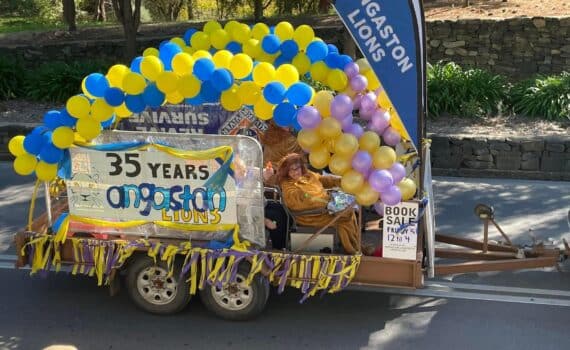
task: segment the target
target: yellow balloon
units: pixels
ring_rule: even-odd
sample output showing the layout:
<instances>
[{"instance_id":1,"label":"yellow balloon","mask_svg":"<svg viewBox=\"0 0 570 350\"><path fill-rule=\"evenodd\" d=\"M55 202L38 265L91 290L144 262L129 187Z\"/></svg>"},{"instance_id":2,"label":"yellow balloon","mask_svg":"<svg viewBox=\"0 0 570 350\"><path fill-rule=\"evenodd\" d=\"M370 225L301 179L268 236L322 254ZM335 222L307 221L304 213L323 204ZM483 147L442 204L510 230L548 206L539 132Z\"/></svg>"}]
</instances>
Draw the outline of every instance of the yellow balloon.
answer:
<instances>
[{"instance_id":1,"label":"yellow balloon","mask_svg":"<svg viewBox=\"0 0 570 350\"><path fill-rule=\"evenodd\" d=\"M210 38L212 46L217 49L219 50L224 49L231 39L230 35L224 30L220 28L221 29L217 29L210 34Z\"/></svg>"},{"instance_id":2,"label":"yellow balloon","mask_svg":"<svg viewBox=\"0 0 570 350\"><path fill-rule=\"evenodd\" d=\"M192 54L192 58L195 60L197 60L201 58L205 58L212 59L212 56L210 52L202 49L198 50L197 50Z\"/></svg>"},{"instance_id":3,"label":"yellow balloon","mask_svg":"<svg viewBox=\"0 0 570 350\"><path fill-rule=\"evenodd\" d=\"M17 135L10 139L8 146L9 151L13 156L17 157L26 153L25 148L24 150L23 144L25 137L26 136L21 135Z\"/></svg>"},{"instance_id":4,"label":"yellow balloon","mask_svg":"<svg viewBox=\"0 0 570 350\"><path fill-rule=\"evenodd\" d=\"M170 42L175 44L182 48L186 47L186 44L183 38L179 37L175 37L171 39L170 38Z\"/></svg>"},{"instance_id":5,"label":"yellow balloon","mask_svg":"<svg viewBox=\"0 0 570 350\"><path fill-rule=\"evenodd\" d=\"M242 104L240 97L238 93L238 89L235 85L230 89L222 92L220 99L220 103L225 110L232 111L236 111L240 109Z\"/></svg>"},{"instance_id":6,"label":"yellow balloon","mask_svg":"<svg viewBox=\"0 0 570 350\"><path fill-rule=\"evenodd\" d=\"M377 150L380 145L380 140L379 135L372 131L367 131L362 134L362 135L359 140L359 148L372 154Z\"/></svg>"},{"instance_id":7,"label":"yellow balloon","mask_svg":"<svg viewBox=\"0 0 570 350\"><path fill-rule=\"evenodd\" d=\"M187 53L191 55L196 51L195 49L189 46L187 46L182 49L183 51L183 52Z\"/></svg>"},{"instance_id":8,"label":"yellow balloon","mask_svg":"<svg viewBox=\"0 0 570 350\"><path fill-rule=\"evenodd\" d=\"M329 87L336 91L341 91L343 90L347 87L348 83L348 79L346 75L342 70L338 69L333 69L329 74L327 79L327 83Z\"/></svg>"},{"instance_id":9,"label":"yellow balloon","mask_svg":"<svg viewBox=\"0 0 570 350\"><path fill-rule=\"evenodd\" d=\"M347 87L342 93L352 98L354 98L356 95L358 93L351 89L350 85L347 86Z\"/></svg>"},{"instance_id":10,"label":"yellow balloon","mask_svg":"<svg viewBox=\"0 0 570 350\"><path fill-rule=\"evenodd\" d=\"M178 76L173 72L167 71L163 71L158 77L156 81L157 86L159 90L166 94L172 93L177 90L178 84Z\"/></svg>"},{"instance_id":11,"label":"yellow balloon","mask_svg":"<svg viewBox=\"0 0 570 350\"><path fill-rule=\"evenodd\" d=\"M253 81L257 84L262 87L275 80L276 72L274 66L269 63L263 62L255 66L253 70Z\"/></svg>"},{"instance_id":12,"label":"yellow balloon","mask_svg":"<svg viewBox=\"0 0 570 350\"><path fill-rule=\"evenodd\" d=\"M359 68L359 72L360 74L364 74L370 70L371 69L370 65L366 59L365 58L361 58L356 61L356 63Z\"/></svg>"},{"instance_id":13,"label":"yellow balloon","mask_svg":"<svg viewBox=\"0 0 570 350\"><path fill-rule=\"evenodd\" d=\"M324 139L324 141L323 143L326 147L329 152L330 153L334 153L336 141L338 140L338 137L334 138L330 138Z\"/></svg>"},{"instance_id":14,"label":"yellow balloon","mask_svg":"<svg viewBox=\"0 0 570 350\"><path fill-rule=\"evenodd\" d=\"M239 43L243 44L244 43L251 37L251 31L248 25L243 23L239 23L239 25L236 25L233 29L231 33L230 33L232 38Z\"/></svg>"},{"instance_id":15,"label":"yellow balloon","mask_svg":"<svg viewBox=\"0 0 570 350\"><path fill-rule=\"evenodd\" d=\"M384 109L388 110L391 106L391 103L389 99L385 90L382 90L379 94L377 98L377 101L378 105Z\"/></svg>"},{"instance_id":16,"label":"yellow balloon","mask_svg":"<svg viewBox=\"0 0 570 350\"><path fill-rule=\"evenodd\" d=\"M171 104L179 104L183 102L184 98L181 93L176 90L172 92L167 94L166 95L166 101Z\"/></svg>"},{"instance_id":17,"label":"yellow balloon","mask_svg":"<svg viewBox=\"0 0 570 350\"><path fill-rule=\"evenodd\" d=\"M240 23L234 20L231 20L227 22L226 23L224 26L224 30L231 35L231 32L232 34L234 28L240 24Z\"/></svg>"},{"instance_id":18,"label":"yellow balloon","mask_svg":"<svg viewBox=\"0 0 570 350\"><path fill-rule=\"evenodd\" d=\"M52 141L55 146L61 149L66 149L70 147L73 143L74 139L74 132L70 127L62 126L55 129L52 134Z\"/></svg>"},{"instance_id":19,"label":"yellow balloon","mask_svg":"<svg viewBox=\"0 0 570 350\"><path fill-rule=\"evenodd\" d=\"M250 105L254 105L258 101L262 94L261 89L257 84L251 81L243 81L238 88L238 94L243 104Z\"/></svg>"},{"instance_id":20,"label":"yellow balloon","mask_svg":"<svg viewBox=\"0 0 570 350\"><path fill-rule=\"evenodd\" d=\"M229 69L231 60L232 60L233 56L233 55L230 51L226 50L220 50L215 53L212 59L214 63L217 68L224 68Z\"/></svg>"},{"instance_id":21,"label":"yellow balloon","mask_svg":"<svg viewBox=\"0 0 570 350\"><path fill-rule=\"evenodd\" d=\"M337 154L346 157L351 157L358 151L359 145L358 139L354 135L346 133L344 133L335 141L335 154Z\"/></svg>"},{"instance_id":22,"label":"yellow balloon","mask_svg":"<svg viewBox=\"0 0 570 350\"><path fill-rule=\"evenodd\" d=\"M262 120L268 120L272 118L273 114L274 105L268 102L263 98L259 98L257 102L254 105L254 112L257 117Z\"/></svg>"},{"instance_id":23,"label":"yellow balloon","mask_svg":"<svg viewBox=\"0 0 570 350\"><path fill-rule=\"evenodd\" d=\"M340 175L340 176L344 175L347 171L351 169L351 157L347 157L340 154L334 154L331 158L329 162L329 168L333 174Z\"/></svg>"},{"instance_id":24,"label":"yellow balloon","mask_svg":"<svg viewBox=\"0 0 570 350\"><path fill-rule=\"evenodd\" d=\"M321 169L325 168L328 164L330 159L330 154L327 148L323 145L322 145L311 149L311 150L309 154L309 162L313 167L317 169Z\"/></svg>"},{"instance_id":25,"label":"yellow balloon","mask_svg":"<svg viewBox=\"0 0 570 350\"><path fill-rule=\"evenodd\" d=\"M57 176L58 164L49 164L42 161L40 161L37 165L35 169L35 172L38 179L45 181L50 181L56 178Z\"/></svg>"},{"instance_id":26,"label":"yellow balloon","mask_svg":"<svg viewBox=\"0 0 570 350\"><path fill-rule=\"evenodd\" d=\"M203 28L203 32L209 34L218 30L222 29L222 25L218 22L213 20L205 23Z\"/></svg>"},{"instance_id":27,"label":"yellow balloon","mask_svg":"<svg viewBox=\"0 0 570 350\"><path fill-rule=\"evenodd\" d=\"M158 57L159 55L159 50L153 47L149 47L143 51L143 57L150 56L154 56Z\"/></svg>"},{"instance_id":28,"label":"yellow balloon","mask_svg":"<svg viewBox=\"0 0 570 350\"><path fill-rule=\"evenodd\" d=\"M300 52L293 58L292 63L296 68L299 74L303 75L310 71L309 70L311 66L311 63L309 58L305 53L301 52Z\"/></svg>"},{"instance_id":29,"label":"yellow balloon","mask_svg":"<svg viewBox=\"0 0 570 350\"><path fill-rule=\"evenodd\" d=\"M120 118L125 118L129 117L134 113L131 111L127 108L125 103L122 103L121 105L115 108L115 115Z\"/></svg>"},{"instance_id":30,"label":"yellow balloon","mask_svg":"<svg viewBox=\"0 0 570 350\"><path fill-rule=\"evenodd\" d=\"M315 37L313 29L310 26L306 25L301 25L295 29L293 36L293 40L298 44L299 48L299 49L304 50L314 38Z\"/></svg>"},{"instance_id":31,"label":"yellow balloon","mask_svg":"<svg viewBox=\"0 0 570 350\"><path fill-rule=\"evenodd\" d=\"M270 34L270 29L266 24L262 23L256 23L253 27L251 31L251 34L254 39L258 40L262 40L266 35Z\"/></svg>"},{"instance_id":32,"label":"yellow balloon","mask_svg":"<svg viewBox=\"0 0 570 350\"><path fill-rule=\"evenodd\" d=\"M299 74L297 70L294 65L290 64L282 64L277 68L275 76L276 80L280 82L287 88L293 84L299 81Z\"/></svg>"},{"instance_id":33,"label":"yellow balloon","mask_svg":"<svg viewBox=\"0 0 570 350\"><path fill-rule=\"evenodd\" d=\"M340 123L336 119L332 118L327 118L322 120L318 128L319 135L324 139L333 139L338 137L342 133L342 129Z\"/></svg>"},{"instance_id":34,"label":"yellow balloon","mask_svg":"<svg viewBox=\"0 0 570 350\"><path fill-rule=\"evenodd\" d=\"M310 74L312 79L318 81L318 82L322 82L326 81L328 75L330 70L327 66L324 61L319 61L311 65L310 70Z\"/></svg>"},{"instance_id":35,"label":"yellow balloon","mask_svg":"<svg viewBox=\"0 0 570 350\"><path fill-rule=\"evenodd\" d=\"M242 79L246 77L251 73L253 66L253 62L251 58L245 54L240 53L236 55L231 59L229 68L233 75L237 79Z\"/></svg>"},{"instance_id":36,"label":"yellow balloon","mask_svg":"<svg viewBox=\"0 0 570 350\"><path fill-rule=\"evenodd\" d=\"M331 103L334 97L331 91L323 90L317 92L314 98L313 103L314 107L318 110L321 115L326 118L330 117L331 113L330 108Z\"/></svg>"},{"instance_id":37,"label":"yellow balloon","mask_svg":"<svg viewBox=\"0 0 570 350\"><path fill-rule=\"evenodd\" d=\"M372 154L373 166L377 169L388 169L396 162L397 156L395 151L390 147L386 146L382 146L375 150Z\"/></svg>"},{"instance_id":38,"label":"yellow balloon","mask_svg":"<svg viewBox=\"0 0 570 350\"><path fill-rule=\"evenodd\" d=\"M189 54L185 52L180 52L173 57L172 62L172 69L176 74L180 76L185 74L192 73L193 67L195 61L193 57Z\"/></svg>"},{"instance_id":39,"label":"yellow balloon","mask_svg":"<svg viewBox=\"0 0 570 350\"><path fill-rule=\"evenodd\" d=\"M357 203L363 206L370 206L377 202L379 198L379 193L374 190L368 183L365 183L359 190L356 194L356 199Z\"/></svg>"},{"instance_id":40,"label":"yellow balloon","mask_svg":"<svg viewBox=\"0 0 570 350\"><path fill-rule=\"evenodd\" d=\"M367 78L368 84L367 86L368 90L375 90L381 87L380 82L374 71L370 69L366 73L362 74Z\"/></svg>"},{"instance_id":41,"label":"yellow balloon","mask_svg":"<svg viewBox=\"0 0 570 350\"><path fill-rule=\"evenodd\" d=\"M66 104L66 108L70 115L74 117L79 119L88 117L90 110L90 103L88 99L84 96L79 95L75 95L68 99Z\"/></svg>"},{"instance_id":42,"label":"yellow balloon","mask_svg":"<svg viewBox=\"0 0 570 350\"><path fill-rule=\"evenodd\" d=\"M351 169L342 176L341 181L341 187L345 192L353 194L357 194L364 183L364 178L362 174L354 169Z\"/></svg>"},{"instance_id":43,"label":"yellow balloon","mask_svg":"<svg viewBox=\"0 0 570 350\"><path fill-rule=\"evenodd\" d=\"M82 118L77 122L76 127L77 132L86 140L91 140L97 137L101 132L101 124L94 119L90 118Z\"/></svg>"},{"instance_id":44,"label":"yellow balloon","mask_svg":"<svg viewBox=\"0 0 570 350\"><path fill-rule=\"evenodd\" d=\"M293 38L294 32L294 28L291 24L291 23L284 21L282 21L277 24L275 28L275 35L282 41L288 40Z\"/></svg>"},{"instance_id":45,"label":"yellow balloon","mask_svg":"<svg viewBox=\"0 0 570 350\"><path fill-rule=\"evenodd\" d=\"M297 136L297 140L302 149L306 150L310 150L315 147L321 144L322 140L320 136L316 130L311 130L303 129L299 131Z\"/></svg>"},{"instance_id":46,"label":"yellow balloon","mask_svg":"<svg viewBox=\"0 0 570 350\"><path fill-rule=\"evenodd\" d=\"M37 164L37 160L35 156L27 153L25 153L16 157L13 164L13 168L18 175L24 176L29 175L34 172Z\"/></svg>"},{"instance_id":47,"label":"yellow balloon","mask_svg":"<svg viewBox=\"0 0 570 350\"><path fill-rule=\"evenodd\" d=\"M262 53L262 49L259 40L251 38L250 37L243 45L243 53L251 57L252 58L257 58Z\"/></svg>"},{"instance_id":48,"label":"yellow balloon","mask_svg":"<svg viewBox=\"0 0 570 350\"><path fill-rule=\"evenodd\" d=\"M91 106L90 117L99 122L105 121L111 118L113 114L114 110L103 98L97 98ZM88 118L83 118L86 119Z\"/></svg>"},{"instance_id":49,"label":"yellow balloon","mask_svg":"<svg viewBox=\"0 0 570 350\"><path fill-rule=\"evenodd\" d=\"M158 57L154 56L146 56L141 60L140 67L141 72L144 77L151 81L157 80L156 79L164 69L162 61Z\"/></svg>"},{"instance_id":50,"label":"yellow balloon","mask_svg":"<svg viewBox=\"0 0 570 350\"><path fill-rule=\"evenodd\" d=\"M209 35L203 32L199 31L195 33L191 36L190 42L192 47L196 50L209 50L211 44L210 41Z\"/></svg>"},{"instance_id":51,"label":"yellow balloon","mask_svg":"<svg viewBox=\"0 0 570 350\"><path fill-rule=\"evenodd\" d=\"M271 64L274 62L278 55L277 54L273 54L273 55L267 53L262 50L261 54L257 57L257 59L259 62L263 62Z\"/></svg>"},{"instance_id":52,"label":"yellow balloon","mask_svg":"<svg viewBox=\"0 0 570 350\"><path fill-rule=\"evenodd\" d=\"M127 94L136 95L141 94L144 90L146 86L145 80L143 76L138 73L130 72L125 75L122 83L123 89Z\"/></svg>"},{"instance_id":53,"label":"yellow balloon","mask_svg":"<svg viewBox=\"0 0 570 350\"><path fill-rule=\"evenodd\" d=\"M401 192L402 196L402 200L409 200L413 198L416 192L417 188L416 184L412 179L408 178L405 178L400 181L397 186L398 186Z\"/></svg>"},{"instance_id":54,"label":"yellow balloon","mask_svg":"<svg viewBox=\"0 0 570 350\"><path fill-rule=\"evenodd\" d=\"M187 74L182 76L178 79L178 90L181 95L185 98L192 98L196 96L200 91L201 86L201 82L195 76L191 74Z\"/></svg>"},{"instance_id":55,"label":"yellow balloon","mask_svg":"<svg viewBox=\"0 0 570 350\"><path fill-rule=\"evenodd\" d=\"M124 65L120 64L116 64L118 65L113 65L108 71L106 75L107 79L109 82L111 87L115 87L122 88L123 80L124 76L130 71L128 67Z\"/></svg>"}]
</instances>

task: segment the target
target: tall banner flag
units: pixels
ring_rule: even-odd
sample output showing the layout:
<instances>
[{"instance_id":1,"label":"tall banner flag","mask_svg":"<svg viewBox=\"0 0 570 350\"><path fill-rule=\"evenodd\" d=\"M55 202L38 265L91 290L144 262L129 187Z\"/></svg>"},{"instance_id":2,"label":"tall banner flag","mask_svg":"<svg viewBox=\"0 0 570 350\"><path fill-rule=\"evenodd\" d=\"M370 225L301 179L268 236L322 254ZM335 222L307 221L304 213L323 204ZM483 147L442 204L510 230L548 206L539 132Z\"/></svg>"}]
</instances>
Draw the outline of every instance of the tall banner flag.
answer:
<instances>
[{"instance_id":1,"label":"tall banner flag","mask_svg":"<svg viewBox=\"0 0 570 350\"><path fill-rule=\"evenodd\" d=\"M419 151L420 141L423 136L423 115L425 111L425 54L424 21L421 0L335 0L334 5L335 9L378 78L393 107L392 115L403 124L403 137L411 141Z\"/></svg>"}]
</instances>

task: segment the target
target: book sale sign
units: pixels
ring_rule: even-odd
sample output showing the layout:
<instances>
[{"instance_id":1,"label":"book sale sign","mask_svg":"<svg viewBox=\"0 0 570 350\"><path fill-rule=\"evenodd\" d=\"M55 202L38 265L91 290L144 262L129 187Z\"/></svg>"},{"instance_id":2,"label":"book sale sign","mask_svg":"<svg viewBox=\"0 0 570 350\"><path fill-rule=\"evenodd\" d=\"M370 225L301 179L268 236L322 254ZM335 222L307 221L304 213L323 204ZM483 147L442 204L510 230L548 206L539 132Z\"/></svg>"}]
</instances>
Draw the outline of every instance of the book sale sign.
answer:
<instances>
[{"instance_id":1,"label":"book sale sign","mask_svg":"<svg viewBox=\"0 0 570 350\"><path fill-rule=\"evenodd\" d=\"M419 202L402 202L397 205L384 207L383 226L383 257L408 260L416 260L418 233Z\"/></svg>"}]
</instances>

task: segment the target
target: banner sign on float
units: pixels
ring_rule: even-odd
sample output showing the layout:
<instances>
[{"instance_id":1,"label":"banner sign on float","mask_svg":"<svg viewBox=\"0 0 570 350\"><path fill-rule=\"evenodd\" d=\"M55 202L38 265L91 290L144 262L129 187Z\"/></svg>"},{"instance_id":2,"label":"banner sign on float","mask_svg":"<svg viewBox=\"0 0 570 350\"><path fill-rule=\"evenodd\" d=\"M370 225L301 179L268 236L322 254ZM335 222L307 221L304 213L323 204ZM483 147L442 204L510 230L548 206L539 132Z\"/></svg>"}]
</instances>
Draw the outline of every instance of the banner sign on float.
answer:
<instances>
[{"instance_id":1,"label":"banner sign on float","mask_svg":"<svg viewBox=\"0 0 570 350\"><path fill-rule=\"evenodd\" d=\"M423 112L424 91L423 77L424 73L423 42L420 38L420 33L423 33L423 23L417 12L421 10L420 0L338 0L333 2L336 10L381 83L396 112L415 147L419 150L420 128L420 119Z\"/></svg>"},{"instance_id":2,"label":"banner sign on float","mask_svg":"<svg viewBox=\"0 0 570 350\"><path fill-rule=\"evenodd\" d=\"M210 103L212 104L192 105L166 105L157 109L147 110L139 114L135 114L129 118L122 119L117 129L131 131L156 132L181 133L199 134L244 135L258 139L268 128L267 124L255 116L252 110L246 107L234 112L227 111L219 104Z\"/></svg>"},{"instance_id":3,"label":"banner sign on float","mask_svg":"<svg viewBox=\"0 0 570 350\"><path fill-rule=\"evenodd\" d=\"M192 160L180 158L161 151L132 150L124 151L101 151L78 147L70 149L71 157L71 177L66 183L69 193L69 214L90 218L117 221L143 220L148 222L159 221L204 225L233 224L237 223L236 208L236 191L234 179L228 175L220 187L214 188L207 186L208 180L212 179L218 171L225 171L215 159L199 160Z\"/></svg>"}]
</instances>

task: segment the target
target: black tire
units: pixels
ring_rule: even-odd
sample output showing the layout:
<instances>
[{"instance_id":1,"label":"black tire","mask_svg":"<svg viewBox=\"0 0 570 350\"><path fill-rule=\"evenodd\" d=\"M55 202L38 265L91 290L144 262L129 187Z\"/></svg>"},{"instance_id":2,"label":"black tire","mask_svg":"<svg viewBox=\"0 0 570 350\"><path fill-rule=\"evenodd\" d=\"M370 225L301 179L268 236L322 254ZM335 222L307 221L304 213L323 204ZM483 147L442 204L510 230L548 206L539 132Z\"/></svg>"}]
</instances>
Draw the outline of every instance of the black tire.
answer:
<instances>
[{"instance_id":1,"label":"black tire","mask_svg":"<svg viewBox=\"0 0 570 350\"><path fill-rule=\"evenodd\" d=\"M135 260L129 262L126 278L126 287L131 298L138 307L148 312L156 314L171 314L179 312L186 307L191 298L189 291L189 284L183 279L179 281L180 266L176 265L172 277L166 277L168 269L164 262L159 261L155 264L153 259L144 255L140 255L130 258ZM149 280L151 276L156 276L155 280Z\"/></svg>"},{"instance_id":2,"label":"black tire","mask_svg":"<svg viewBox=\"0 0 570 350\"><path fill-rule=\"evenodd\" d=\"M214 286L206 285L200 292L200 297L206 308L221 318L233 321L243 321L250 320L260 315L264 309L270 294L269 284L267 278L260 273L255 276L250 285L244 288L246 279L250 270L250 263L242 263L238 268L238 273L236 277L237 283L225 286L221 289ZM228 291L228 288L237 288L236 292ZM238 300L242 300L241 304Z\"/></svg>"}]
</instances>

